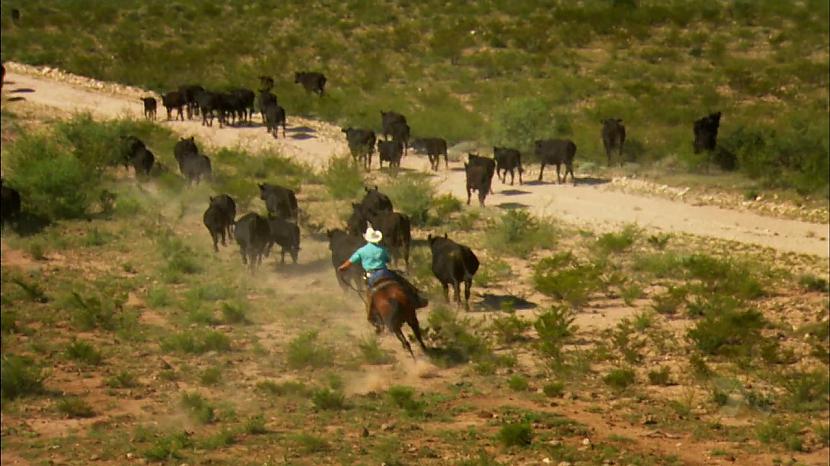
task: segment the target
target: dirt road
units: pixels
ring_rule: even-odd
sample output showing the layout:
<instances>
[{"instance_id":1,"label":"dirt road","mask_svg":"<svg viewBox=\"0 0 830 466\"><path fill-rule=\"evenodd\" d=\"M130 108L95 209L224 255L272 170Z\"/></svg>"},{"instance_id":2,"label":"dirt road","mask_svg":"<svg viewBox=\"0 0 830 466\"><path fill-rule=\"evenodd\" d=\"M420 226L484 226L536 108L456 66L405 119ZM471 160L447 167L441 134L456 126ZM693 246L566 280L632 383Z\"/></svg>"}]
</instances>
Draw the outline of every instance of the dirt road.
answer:
<instances>
[{"instance_id":1,"label":"dirt road","mask_svg":"<svg viewBox=\"0 0 830 466\"><path fill-rule=\"evenodd\" d=\"M511 187L494 180L495 193L487 198L488 206L526 207L535 215L557 218L577 224L585 224L601 231L614 230L627 223L636 223L651 231L679 232L770 247L780 251L830 257L829 225L774 218L710 206L694 206L680 202L606 190L601 184L583 183L562 185L550 184L556 175L552 171L545 174L545 183L534 182ZM237 146L254 149L266 146L278 147L283 153L319 168L324 166L332 156L346 153L348 149L338 127L322 122L290 116L288 138L274 141L261 127L232 128L204 127L197 120L162 122L181 135L192 135L214 146ZM138 96L147 94L139 90L110 85L75 85L64 80L31 73L29 69L7 62L6 84L11 96L20 96L30 102L72 112L87 111L98 117L110 118L127 115L140 118L143 108ZM464 167L459 163L451 163L449 171L441 170L434 176L439 192L447 192L466 200ZM405 157L403 167L427 171L429 166L425 156ZM538 167L531 167L525 175L526 180L536 180ZM159 115L164 119L164 108L159 108Z\"/></svg>"}]
</instances>

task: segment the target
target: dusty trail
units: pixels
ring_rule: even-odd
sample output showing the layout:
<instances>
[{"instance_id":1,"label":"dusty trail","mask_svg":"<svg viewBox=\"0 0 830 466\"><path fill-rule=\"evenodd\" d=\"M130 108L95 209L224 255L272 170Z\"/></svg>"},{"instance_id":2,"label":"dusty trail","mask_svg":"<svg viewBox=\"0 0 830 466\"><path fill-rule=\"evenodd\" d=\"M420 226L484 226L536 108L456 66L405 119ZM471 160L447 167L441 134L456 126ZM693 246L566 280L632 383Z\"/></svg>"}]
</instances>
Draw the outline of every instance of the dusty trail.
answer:
<instances>
[{"instance_id":1,"label":"dusty trail","mask_svg":"<svg viewBox=\"0 0 830 466\"><path fill-rule=\"evenodd\" d=\"M487 205L504 207L523 206L538 216L549 216L580 224L587 224L602 231L615 229L626 223L634 222L650 230L685 233L764 246L780 251L830 257L830 243L827 224L780 219L711 206L694 206L680 202L611 191L594 184L562 185L550 184L555 174L549 170L543 183L532 182L511 187L494 180L495 194L488 196ZM333 155L346 154L348 149L338 127L323 122L290 116L288 138L275 140L260 127L231 128L203 127L197 120L162 122L178 133L193 136L214 146L238 146L246 148L276 147L285 154L318 168L324 167ZM147 94L137 90L112 90L112 85L101 89L85 88L47 77L20 73L22 68L7 63L7 89L31 89L35 91L16 94L31 102L71 112L87 111L98 117L109 118L127 115L141 118L143 106L137 97ZM449 171L441 170L434 176L438 190L466 199L464 171L461 163L451 163ZM416 156L404 158L403 168L427 171L429 166L425 157ZM525 175L526 180L536 180L538 167L532 166ZM159 108L159 115L164 118L164 108Z\"/></svg>"}]
</instances>

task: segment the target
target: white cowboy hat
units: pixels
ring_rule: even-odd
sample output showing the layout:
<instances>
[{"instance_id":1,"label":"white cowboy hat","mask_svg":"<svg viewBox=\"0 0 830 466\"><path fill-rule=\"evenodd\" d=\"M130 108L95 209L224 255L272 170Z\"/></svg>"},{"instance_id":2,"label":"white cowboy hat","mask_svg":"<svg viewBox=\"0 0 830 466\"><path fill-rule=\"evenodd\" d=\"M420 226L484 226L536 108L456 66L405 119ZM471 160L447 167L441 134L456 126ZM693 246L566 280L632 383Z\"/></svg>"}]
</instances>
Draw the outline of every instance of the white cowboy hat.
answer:
<instances>
[{"instance_id":1,"label":"white cowboy hat","mask_svg":"<svg viewBox=\"0 0 830 466\"><path fill-rule=\"evenodd\" d=\"M366 241L370 243L379 243L382 239L382 231L376 230L369 224L367 229L363 236Z\"/></svg>"}]
</instances>

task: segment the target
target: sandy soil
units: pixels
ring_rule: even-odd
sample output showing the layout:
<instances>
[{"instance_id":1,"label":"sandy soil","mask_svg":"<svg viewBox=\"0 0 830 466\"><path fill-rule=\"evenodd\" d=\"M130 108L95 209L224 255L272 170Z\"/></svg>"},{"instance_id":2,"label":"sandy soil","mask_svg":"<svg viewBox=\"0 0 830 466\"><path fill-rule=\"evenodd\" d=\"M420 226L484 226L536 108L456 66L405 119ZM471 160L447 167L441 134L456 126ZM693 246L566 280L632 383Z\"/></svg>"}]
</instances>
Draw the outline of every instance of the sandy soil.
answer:
<instances>
[{"instance_id":1,"label":"sandy soil","mask_svg":"<svg viewBox=\"0 0 830 466\"><path fill-rule=\"evenodd\" d=\"M524 206L537 216L550 216L603 231L616 229L624 224L634 222L651 231L680 232L765 246L780 251L830 257L830 243L827 224L780 219L711 206L694 206L682 202L606 190L598 180L579 179L577 184L553 185L554 171L547 171L544 183L532 182L512 187L494 179L494 193L487 198L487 205L507 207ZM199 121L162 121L166 125L183 136L193 135L208 145L252 148L274 146L286 154L320 169L332 156L348 153L345 138L337 127L323 122L289 116L288 138L275 140L260 127L203 127ZM48 75L37 76L27 67L7 63L6 84L11 96L23 97L30 102L70 112L87 111L98 117L109 118L127 115L140 118L144 110L138 96L149 94L137 89L107 84L91 86L77 85ZM466 199L465 178L462 163L451 161L449 171L442 169L434 176L438 190ZM404 169L429 170L426 157L414 156L403 159ZM535 180L538 175L538 167L532 165L525 174L525 180ZM159 108L159 116L164 119L164 108Z\"/></svg>"}]
</instances>

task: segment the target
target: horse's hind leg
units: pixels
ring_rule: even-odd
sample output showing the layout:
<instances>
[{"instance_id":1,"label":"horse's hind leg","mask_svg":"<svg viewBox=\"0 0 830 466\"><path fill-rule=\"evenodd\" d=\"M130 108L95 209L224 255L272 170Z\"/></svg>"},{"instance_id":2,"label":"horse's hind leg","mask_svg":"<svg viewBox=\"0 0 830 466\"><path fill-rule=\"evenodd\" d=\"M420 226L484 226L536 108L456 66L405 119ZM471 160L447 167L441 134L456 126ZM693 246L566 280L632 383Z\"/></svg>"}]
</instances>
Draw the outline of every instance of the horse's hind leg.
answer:
<instances>
[{"instance_id":1,"label":"horse's hind leg","mask_svg":"<svg viewBox=\"0 0 830 466\"><path fill-rule=\"evenodd\" d=\"M411 346L403 334L402 330L400 326L398 326L396 330L394 332L397 337L401 342L404 348L409 351L410 355L415 359L414 353L412 350Z\"/></svg>"},{"instance_id":2,"label":"horse's hind leg","mask_svg":"<svg viewBox=\"0 0 830 466\"><path fill-rule=\"evenodd\" d=\"M418 322L417 315L413 312L407 322L412 330L417 340L425 353L428 350L422 338L421 330Z\"/></svg>"}]
</instances>

